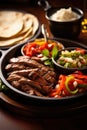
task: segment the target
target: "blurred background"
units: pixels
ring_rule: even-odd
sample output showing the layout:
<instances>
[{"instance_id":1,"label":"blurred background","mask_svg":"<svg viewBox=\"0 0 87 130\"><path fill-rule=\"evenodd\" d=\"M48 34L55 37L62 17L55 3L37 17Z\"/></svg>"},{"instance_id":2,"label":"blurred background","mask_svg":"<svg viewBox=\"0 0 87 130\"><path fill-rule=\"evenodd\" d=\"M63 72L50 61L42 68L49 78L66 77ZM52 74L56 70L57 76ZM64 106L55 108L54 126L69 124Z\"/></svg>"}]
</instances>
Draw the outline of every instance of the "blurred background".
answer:
<instances>
[{"instance_id":1,"label":"blurred background","mask_svg":"<svg viewBox=\"0 0 87 130\"><path fill-rule=\"evenodd\" d=\"M84 9L82 8L87 7L87 1L86 3L87 0L48 0L50 3L51 4L54 6L56 2L56 5L57 7L59 2L61 6L62 5L71 5L72 3L72 6L76 6L81 8ZM4 4L8 3L6 4L10 3L8 4L12 3L11 4L13 3L18 4L23 4L21 3L25 4L23 3L29 3L29 5L33 5L33 6L37 5L37 1L39 0L0 0L1 3L6 3ZM85 6L85 4L86 4L86 5Z\"/></svg>"},{"instance_id":2,"label":"blurred background","mask_svg":"<svg viewBox=\"0 0 87 130\"><path fill-rule=\"evenodd\" d=\"M65 6L72 7L70 6L75 7L82 9L84 13L84 19L82 23L83 24L82 31L82 33L85 35L81 35L82 39L84 38L82 37L85 37L84 40L87 36L87 0L47 0L52 7L61 7ZM38 0L0 0L0 9L8 8L12 8L13 10L13 8L18 9L20 9L28 11L29 10L32 14L32 10L35 10L36 6L39 11L39 8L43 15L42 17L44 17L44 11L42 10L44 9L38 6L37 2L38 4ZM37 14L38 16L37 11L34 11L33 13L37 16ZM44 18L43 19L41 18L38 19L43 22L43 20Z\"/></svg>"},{"instance_id":3,"label":"blurred background","mask_svg":"<svg viewBox=\"0 0 87 130\"><path fill-rule=\"evenodd\" d=\"M65 5L70 6L74 6L79 8L83 10L84 12L87 11L87 0L47 0L51 5L55 7L55 6L59 7L57 6L64 6L62 5L67 6ZM17 4L23 4L29 6L37 6L37 4L38 0L0 0L0 3L5 4L14 4L12 3Z\"/></svg>"}]
</instances>

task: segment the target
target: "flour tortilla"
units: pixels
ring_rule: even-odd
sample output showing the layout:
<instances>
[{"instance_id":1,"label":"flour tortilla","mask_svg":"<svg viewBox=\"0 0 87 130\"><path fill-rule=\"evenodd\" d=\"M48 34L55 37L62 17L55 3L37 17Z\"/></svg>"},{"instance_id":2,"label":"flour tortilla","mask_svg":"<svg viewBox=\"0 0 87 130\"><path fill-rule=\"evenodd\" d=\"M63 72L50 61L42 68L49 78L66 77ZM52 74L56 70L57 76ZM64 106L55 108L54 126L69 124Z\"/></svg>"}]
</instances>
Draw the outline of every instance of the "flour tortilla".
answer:
<instances>
[{"instance_id":1,"label":"flour tortilla","mask_svg":"<svg viewBox=\"0 0 87 130\"><path fill-rule=\"evenodd\" d=\"M23 21L19 20L17 20L15 21L11 23L11 22L6 24L5 26L5 24L0 22L0 37L3 38L10 38L16 35L22 30L23 26Z\"/></svg>"},{"instance_id":2,"label":"flour tortilla","mask_svg":"<svg viewBox=\"0 0 87 130\"><path fill-rule=\"evenodd\" d=\"M33 20L29 18L31 17L25 15L21 18L23 19L24 27L22 31L19 33L22 34L26 32L31 28L33 24Z\"/></svg>"},{"instance_id":3,"label":"flour tortilla","mask_svg":"<svg viewBox=\"0 0 87 130\"><path fill-rule=\"evenodd\" d=\"M26 13L25 16L26 17L30 17L28 18L32 19L33 23L33 30L32 34L34 35L37 30L39 25L38 20L34 15Z\"/></svg>"},{"instance_id":4,"label":"flour tortilla","mask_svg":"<svg viewBox=\"0 0 87 130\"><path fill-rule=\"evenodd\" d=\"M9 38L16 35L22 30L23 26L23 22L20 18L21 16L20 12L18 15L17 12L3 11L1 11L0 14L0 38Z\"/></svg>"},{"instance_id":5,"label":"flour tortilla","mask_svg":"<svg viewBox=\"0 0 87 130\"><path fill-rule=\"evenodd\" d=\"M37 30L38 30L39 24L38 19L33 15L28 13L13 11L1 11L0 14L0 46L2 47L6 47L10 46L9 47L14 45L17 44L22 43L27 40L34 36Z\"/></svg>"},{"instance_id":6,"label":"flour tortilla","mask_svg":"<svg viewBox=\"0 0 87 130\"><path fill-rule=\"evenodd\" d=\"M33 36L31 35L32 33L32 27L28 32L20 36L12 38L13 39L1 40L0 43L1 48L2 47L7 46L11 46L17 43L22 40L23 40L28 37Z\"/></svg>"},{"instance_id":7,"label":"flour tortilla","mask_svg":"<svg viewBox=\"0 0 87 130\"><path fill-rule=\"evenodd\" d=\"M3 22L7 21L5 22L11 22L16 20L14 19L18 20L17 19L22 17L23 13L16 11L9 11L11 10L7 11L8 10L4 11L0 11L0 21L6 20Z\"/></svg>"}]
</instances>

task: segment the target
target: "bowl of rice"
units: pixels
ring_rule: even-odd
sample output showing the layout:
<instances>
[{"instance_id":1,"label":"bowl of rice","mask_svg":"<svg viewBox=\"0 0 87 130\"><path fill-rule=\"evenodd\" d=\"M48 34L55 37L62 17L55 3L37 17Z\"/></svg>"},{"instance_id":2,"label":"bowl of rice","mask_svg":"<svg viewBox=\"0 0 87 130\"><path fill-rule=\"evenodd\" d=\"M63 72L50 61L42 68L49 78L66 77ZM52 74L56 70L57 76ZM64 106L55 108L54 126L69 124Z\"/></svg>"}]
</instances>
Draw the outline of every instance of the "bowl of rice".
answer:
<instances>
[{"instance_id":1,"label":"bowl of rice","mask_svg":"<svg viewBox=\"0 0 87 130\"><path fill-rule=\"evenodd\" d=\"M83 11L81 9L73 7L64 7L58 8L58 7L56 8L51 8L46 11L46 18L48 21L50 28L51 32L55 38L56 37L69 38L71 39L76 38L79 36L79 35L81 31L81 23L83 19L84 15Z\"/></svg>"}]
</instances>

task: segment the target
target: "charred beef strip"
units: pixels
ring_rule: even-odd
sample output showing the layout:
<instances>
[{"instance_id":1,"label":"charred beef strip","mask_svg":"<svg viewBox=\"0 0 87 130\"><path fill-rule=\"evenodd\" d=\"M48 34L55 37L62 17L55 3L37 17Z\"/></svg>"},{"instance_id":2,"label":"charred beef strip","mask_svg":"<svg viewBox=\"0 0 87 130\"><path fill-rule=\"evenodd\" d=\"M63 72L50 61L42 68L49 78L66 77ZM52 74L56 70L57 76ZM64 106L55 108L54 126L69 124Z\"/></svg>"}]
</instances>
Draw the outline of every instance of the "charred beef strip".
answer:
<instances>
[{"instance_id":1,"label":"charred beef strip","mask_svg":"<svg viewBox=\"0 0 87 130\"><path fill-rule=\"evenodd\" d=\"M5 68L7 72L7 81L14 87L18 89L20 89L20 90L33 95L34 93L34 95L38 95L42 96L43 95L47 96L48 94L53 88L57 82L57 78L55 77L57 77L55 72L54 69L47 66L46 66L40 62L40 59L36 57L37 58L33 57L31 58L27 56L18 56L20 57L10 59L9 64L7 64Z\"/></svg>"},{"instance_id":2,"label":"charred beef strip","mask_svg":"<svg viewBox=\"0 0 87 130\"><path fill-rule=\"evenodd\" d=\"M24 56L22 56L18 56L20 57L14 57L9 60L9 63L16 63L22 60L22 61L25 60L29 59L29 57L27 56L22 57Z\"/></svg>"},{"instance_id":3,"label":"charred beef strip","mask_svg":"<svg viewBox=\"0 0 87 130\"><path fill-rule=\"evenodd\" d=\"M25 77L29 77L27 76L32 72L37 72L38 69L37 68L31 69L29 69L25 68L27 69L17 70L10 72L10 75L15 74L20 75Z\"/></svg>"},{"instance_id":4,"label":"charred beef strip","mask_svg":"<svg viewBox=\"0 0 87 130\"><path fill-rule=\"evenodd\" d=\"M26 78L20 75L14 74L10 74L7 79L15 88L21 89L21 86L25 85L23 86L27 85L31 86L40 92L46 95L50 90L51 88L52 90L52 85L50 85L42 78L38 75L39 79L38 77L37 80L32 80L28 78Z\"/></svg>"},{"instance_id":5,"label":"charred beef strip","mask_svg":"<svg viewBox=\"0 0 87 130\"><path fill-rule=\"evenodd\" d=\"M12 81L16 81L20 80L21 77L19 75L15 74L9 74L8 79L7 77L7 81L12 82Z\"/></svg>"},{"instance_id":6,"label":"charred beef strip","mask_svg":"<svg viewBox=\"0 0 87 130\"><path fill-rule=\"evenodd\" d=\"M28 79L24 78L23 78L19 80L20 86L22 84L26 85L26 84L31 86L40 92L45 95L47 95L47 93L49 93L52 88L49 86L45 86L45 87L38 82Z\"/></svg>"},{"instance_id":7,"label":"charred beef strip","mask_svg":"<svg viewBox=\"0 0 87 130\"><path fill-rule=\"evenodd\" d=\"M22 86L21 84L21 90L27 93L27 94L39 96L43 97L44 95L38 91L34 88L28 85L24 85Z\"/></svg>"},{"instance_id":8,"label":"charred beef strip","mask_svg":"<svg viewBox=\"0 0 87 130\"><path fill-rule=\"evenodd\" d=\"M15 64L9 64L4 68L9 72L17 70L21 70L27 68L23 65Z\"/></svg>"},{"instance_id":9,"label":"charred beef strip","mask_svg":"<svg viewBox=\"0 0 87 130\"><path fill-rule=\"evenodd\" d=\"M19 58L14 58L10 59L10 63L13 63L26 66L30 67L35 68L39 66L41 66L43 65L38 62L34 60L27 56L24 56L22 59L22 56L17 57ZM25 58L24 59L24 57L25 57Z\"/></svg>"}]
</instances>

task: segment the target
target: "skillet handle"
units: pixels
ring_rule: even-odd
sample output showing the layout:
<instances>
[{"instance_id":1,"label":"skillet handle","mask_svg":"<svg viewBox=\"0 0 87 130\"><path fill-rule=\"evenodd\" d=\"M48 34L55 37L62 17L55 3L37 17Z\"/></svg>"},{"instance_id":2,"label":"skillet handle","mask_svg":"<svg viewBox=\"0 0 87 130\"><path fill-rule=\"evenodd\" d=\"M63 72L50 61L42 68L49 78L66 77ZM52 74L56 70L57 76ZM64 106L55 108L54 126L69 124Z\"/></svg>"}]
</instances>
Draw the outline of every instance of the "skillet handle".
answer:
<instances>
[{"instance_id":1,"label":"skillet handle","mask_svg":"<svg viewBox=\"0 0 87 130\"><path fill-rule=\"evenodd\" d=\"M8 50L1 50L0 48L0 62L3 56L4 56L7 51Z\"/></svg>"},{"instance_id":2,"label":"skillet handle","mask_svg":"<svg viewBox=\"0 0 87 130\"><path fill-rule=\"evenodd\" d=\"M51 8L51 5L49 4L47 0L39 0L38 3L39 6L43 7L44 11L46 11Z\"/></svg>"}]
</instances>

